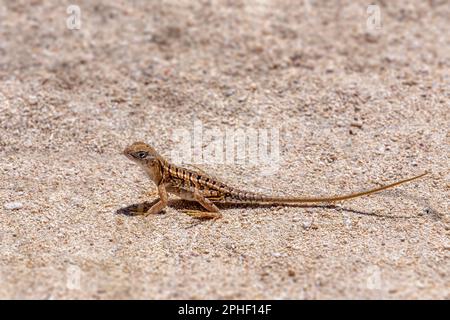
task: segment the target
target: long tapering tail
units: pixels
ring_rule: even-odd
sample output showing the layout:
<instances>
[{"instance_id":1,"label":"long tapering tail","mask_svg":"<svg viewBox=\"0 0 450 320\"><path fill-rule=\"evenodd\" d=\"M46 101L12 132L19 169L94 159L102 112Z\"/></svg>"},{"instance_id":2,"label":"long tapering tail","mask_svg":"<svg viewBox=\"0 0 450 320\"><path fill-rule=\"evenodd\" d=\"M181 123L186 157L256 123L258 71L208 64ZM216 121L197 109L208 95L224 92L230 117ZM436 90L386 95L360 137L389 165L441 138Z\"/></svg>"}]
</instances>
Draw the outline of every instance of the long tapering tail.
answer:
<instances>
[{"instance_id":1,"label":"long tapering tail","mask_svg":"<svg viewBox=\"0 0 450 320\"><path fill-rule=\"evenodd\" d=\"M340 196L320 197L287 197L261 196L250 196L254 199L247 199L250 200L254 200L262 202L271 203L304 203L327 202L331 202L351 199L371 194L394 187L398 185L418 179L429 173L424 171L424 173L414 177L402 180L386 185L376 188L365 191Z\"/></svg>"}]
</instances>

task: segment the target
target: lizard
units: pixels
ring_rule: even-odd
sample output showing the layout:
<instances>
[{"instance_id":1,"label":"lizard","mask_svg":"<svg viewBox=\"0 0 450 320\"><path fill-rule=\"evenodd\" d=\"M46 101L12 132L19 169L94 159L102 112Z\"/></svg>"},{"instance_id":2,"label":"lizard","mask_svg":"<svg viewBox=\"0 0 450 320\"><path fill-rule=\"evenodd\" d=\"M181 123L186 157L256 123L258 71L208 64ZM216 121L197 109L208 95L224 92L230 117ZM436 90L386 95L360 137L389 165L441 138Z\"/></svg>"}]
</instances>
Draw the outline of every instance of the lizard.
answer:
<instances>
[{"instance_id":1,"label":"lizard","mask_svg":"<svg viewBox=\"0 0 450 320\"><path fill-rule=\"evenodd\" d=\"M196 218L211 218L216 219L221 217L219 209L214 203L284 204L301 203L316 203L341 201L372 194L408 182L418 179L427 174L426 172L416 176L364 191L357 192L344 195L317 197L285 197L269 195L246 191L232 187L213 177L202 171L197 171L188 169L172 164L162 156L151 146L143 142L136 142L125 148L123 152L126 157L139 165L147 174L157 187L159 198L156 203L143 213L146 216L159 213L168 205L168 194L173 194L185 200L198 202L207 211L193 210L183 210L188 214Z\"/></svg>"}]
</instances>

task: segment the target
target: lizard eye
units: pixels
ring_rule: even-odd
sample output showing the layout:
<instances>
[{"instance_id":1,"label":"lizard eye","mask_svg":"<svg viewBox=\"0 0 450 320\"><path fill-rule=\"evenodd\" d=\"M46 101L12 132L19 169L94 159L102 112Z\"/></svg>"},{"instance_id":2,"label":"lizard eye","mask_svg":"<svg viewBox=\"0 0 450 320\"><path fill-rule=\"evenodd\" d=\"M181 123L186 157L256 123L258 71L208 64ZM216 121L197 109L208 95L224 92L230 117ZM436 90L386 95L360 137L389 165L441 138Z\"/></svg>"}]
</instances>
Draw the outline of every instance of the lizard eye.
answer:
<instances>
[{"instance_id":1,"label":"lizard eye","mask_svg":"<svg viewBox=\"0 0 450 320\"><path fill-rule=\"evenodd\" d=\"M137 157L141 159L145 158L148 154L148 153L144 151L141 151L137 153Z\"/></svg>"}]
</instances>

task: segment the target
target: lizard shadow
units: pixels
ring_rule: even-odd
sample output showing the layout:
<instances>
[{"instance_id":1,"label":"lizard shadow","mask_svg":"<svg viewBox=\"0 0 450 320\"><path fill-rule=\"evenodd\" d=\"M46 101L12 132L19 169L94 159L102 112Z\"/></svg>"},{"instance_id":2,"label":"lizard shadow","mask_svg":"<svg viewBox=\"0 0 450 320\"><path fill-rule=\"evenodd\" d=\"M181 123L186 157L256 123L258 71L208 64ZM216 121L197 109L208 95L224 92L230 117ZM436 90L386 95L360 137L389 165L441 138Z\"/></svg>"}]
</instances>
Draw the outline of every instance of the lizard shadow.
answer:
<instances>
[{"instance_id":1,"label":"lizard shadow","mask_svg":"<svg viewBox=\"0 0 450 320\"><path fill-rule=\"evenodd\" d=\"M434 207L427 198L421 196L417 196L411 195L408 191L404 190L386 190L381 196L388 198L397 198L400 196L404 199L409 199L423 206L423 210L422 214L430 216L433 220L442 220L443 214L436 209Z\"/></svg>"},{"instance_id":2,"label":"lizard shadow","mask_svg":"<svg viewBox=\"0 0 450 320\"><path fill-rule=\"evenodd\" d=\"M371 212L366 212L362 211L331 204L287 204L236 204L219 204L218 207L226 209L229 208L265 208L288 207L302 208L313 209L329 209L340 212L348 212L360 215L390 218L410 218L405 216L392 216L379 214Z\"/></svg>"},{"instance_id":3,"label":"lizard shadow","mask_svg":"<svg viewBox=\"0 0 450 320\"><path fill-rule=\"evenodd\" d=\"M348 212L360 215L369 216L380 217L394 219L404 219L413 218L410 216L394 216L362 211L330 204L317 205L311 204L294 204L296 203L288 204L257 204L235 203L215 203L219 209L244 208L263 208L286 207L331 209L340 212ZM116 210L116 214L120 214L130 216L142 215L142 213L146 211L158 201L158 198L153 201L147 201L140 203L127 206ZM193 201L189 201L180 199L170 199L167 205L178 210L184 209L193 210L204 210L199 204Z\"/></svg>"},{"instance_id":4,"label":"lizard shadow","mask_svg":"<svg viewBox=\"0 0 450 320\"><path fill-rule=\"evenodd\" d=\"M152 207L152 206L158 202L158 198L153 201L147 201L140 203L136 204L132 204L128 206L120 208L116 210L116 214L126 215L127 216L131 216L142 215L142 213L146 211Z\"/></svg>"}]
</instances>

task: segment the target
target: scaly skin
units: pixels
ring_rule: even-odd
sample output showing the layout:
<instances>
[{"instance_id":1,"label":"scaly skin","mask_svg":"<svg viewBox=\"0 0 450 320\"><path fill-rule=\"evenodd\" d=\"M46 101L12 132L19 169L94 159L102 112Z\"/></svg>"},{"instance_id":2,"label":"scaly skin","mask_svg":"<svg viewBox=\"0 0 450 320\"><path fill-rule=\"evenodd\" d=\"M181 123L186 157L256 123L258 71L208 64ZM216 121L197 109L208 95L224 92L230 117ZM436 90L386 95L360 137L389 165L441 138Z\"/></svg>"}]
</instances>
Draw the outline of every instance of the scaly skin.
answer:
<instances>
[{"instance_id":1,"label":"scaly skin","mask_svg":"<svg viewBox=\"0 0 450 320\"><path fill-rule=\"evenodd\" d=\"M170 163L164 158L156 152L154 148L142 142L135 142L124 150L125 156L131 160L139 164L158 188L159 201L143 214L146 215L159 213L168 204L168 194L174 194L185 200L196 201L202 205L207 211L186 211L191 215L198 218L219 218L220 214L215 202L224 203L272 203L276 204L301 203L311 203L330 202L346 200L371 194L423 177L426 173L407 179L401 180L388 185L383 186L365 191L340 196L320 197L285 197L271 196L250 192L240 190L227 185L203 173L197 172L176 166Z\"/></svg>"}]
</instances>

